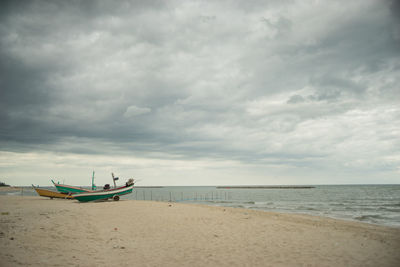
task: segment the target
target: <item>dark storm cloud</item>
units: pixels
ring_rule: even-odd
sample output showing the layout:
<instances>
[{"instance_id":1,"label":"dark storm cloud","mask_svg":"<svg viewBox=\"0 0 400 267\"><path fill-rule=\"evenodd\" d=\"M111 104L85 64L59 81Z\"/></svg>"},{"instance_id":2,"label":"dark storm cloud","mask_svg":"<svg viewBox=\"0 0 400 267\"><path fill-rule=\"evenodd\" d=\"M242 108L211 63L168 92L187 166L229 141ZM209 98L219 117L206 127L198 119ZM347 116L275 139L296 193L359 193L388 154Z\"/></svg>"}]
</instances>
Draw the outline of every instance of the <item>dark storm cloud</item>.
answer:
<instances>
[{"instance_id":1,"label":"dark storm cloud","mask_svg":"<svg viewBox=\"0 0 400 267\"><path fill-rule=\"evenodd\" d=\"M27 66L22 62L11 57L3 53L0 53L0 85L1 89L0 94L0 122L2 126L0 134L2 140L28 141L33 137L35 142L40 141L39 133L37 128L41 127L34 121L44 114L51 100L51 91L45 87L43 81L46 76L46 71Z\"/></svg>"},{"instance_id":2,"label":"dark storm cloud","mask_svg":"<svg viewBox=\"0 0 400 267\"><path fill-rule=\"evenodd\" d=\"M335 130L326 132L326 128L347 127L354 110L368 110L367 114L354 112L360 121L367 121L375 126L381 123L372 107L392 106L398 97L399 48L393 16L399 13L396 2L376 3L372 1L307 3L300 1L229 1L216 3L200 1L33 1L23 2L9 1L2 4L0 22L1 46L0 56L1 94L1 121L0 140L2 148L11 151L23 148L31 151L36 143L44 150L80 153L131 153L160 152L188 157L232 158L243 161L294 162L296 166L304 164L298 161L303 157L306 162L342 153L348 137ZM372 146L380 142L380 136L363 136L363 122L358 130L348 134L371 140ZM391 120L396 112L384 115Z\"/></svg>"},{"instance_id":3,"label":"dark storm cloud","mask_svg":"<svg viewBox=\"0 0 400 267\"><path fill-rule=\"evenodd\" d=\"M389 3L390 9L392 13L394 18L399 19L400 19L400 2L395 0L388 0L387 2Z\"/></svg>"},{"instance_id":4,"label":"dark storm cloud","mask_svg":"<svg viewBox=\"0 0 400 267\"><path fill-rule=\"evenodd\" d=\"M3 37L1 45L1 100L2 140L12 140L23 143L28 142L47 143L66 136L70 136L102 138L112 138L120 136L119 132L115 133L107 127L112 127L115 120L105 121L103 126L91 125L91 119L96 120L96 115L86 121L81 121L78 117L87 111L85 104L89 109L99 97L96 88L88 88L94 91L86 93L72 88L57 88L52 82L56 77L74 76L78 70L77 62L86 55L70 55L80 51L61 51L72 47L62 47L64 42L99 29L101 25L97 25L103 16L112 16L128 10L138 12L147 8L161 7L161 3L156 1L143 3L142 1L135 2L129 1L120 3L116 6L110 6L109 2L87 1L60 2L46 1L35 1L22 3L11 1L2 3L1 32ZM124 107L115 107L111 115L119 116L125 111ZM82 108L81 113L68 114L76 108ZM58 107L64 107L68 110L57 111Z\"/></svg>"}]
</instances>

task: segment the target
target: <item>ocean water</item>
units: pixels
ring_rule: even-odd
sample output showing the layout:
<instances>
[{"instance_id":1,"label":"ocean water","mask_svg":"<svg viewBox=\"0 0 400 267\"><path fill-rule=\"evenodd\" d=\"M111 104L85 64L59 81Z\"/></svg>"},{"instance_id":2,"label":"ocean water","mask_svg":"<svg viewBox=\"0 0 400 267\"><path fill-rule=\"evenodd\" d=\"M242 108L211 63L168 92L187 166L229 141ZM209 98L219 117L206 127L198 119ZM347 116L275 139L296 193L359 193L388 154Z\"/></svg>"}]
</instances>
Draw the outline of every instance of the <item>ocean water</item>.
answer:
<instances>
[{"instance_id":1,"label":"ocean water","mask_svg":"<svg viewBox=\"0 0 400 267\"><path fill-rule=\"evenodd\" d=\"M231 207L290 213L298 213L322 216L334 218L358 221L375 224L396 227L400 227L400 184L398 185L318 185L310 189L221 189L211 186L196 186L190 187L186 186L166 187L157 188L151 187L139 187L135 188L133 193L122 197L122 199L128 199L162 201L167 201ZM34 195L36 194L32 189L26 188L23 193L25 195ZM20 192L10 192L6 194L18 195Z\"/></svg>"},{"instance_id":2,"label":"ocean water","mask_svg":"<svg viewBox=\"0 0 400 267\"><path fill-rule=\"evenodd\" d=\"M182 202L189 203L197 203L209 205L243 208L250 209L290 213L298 213L365 222L370 223L389 226L400 227L400 185L319 185L309 189L218 189L215 187L178 187L150 188L137 188L135 192L126 198L132 199Z\"/></svg>"}]
</instances>

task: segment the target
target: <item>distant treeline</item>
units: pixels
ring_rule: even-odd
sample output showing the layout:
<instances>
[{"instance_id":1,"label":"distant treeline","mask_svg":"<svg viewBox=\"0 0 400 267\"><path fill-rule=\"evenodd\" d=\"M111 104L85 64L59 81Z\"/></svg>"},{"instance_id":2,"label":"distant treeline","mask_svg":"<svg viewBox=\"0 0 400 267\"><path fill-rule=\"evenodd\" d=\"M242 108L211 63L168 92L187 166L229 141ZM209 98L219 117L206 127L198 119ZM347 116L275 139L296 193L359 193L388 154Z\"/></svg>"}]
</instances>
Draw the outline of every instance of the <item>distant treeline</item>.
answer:
<instances>
[{"instance_id":1,"label":"distant treeline","mask_svg":"<svg viewBox=\"0 0 400 267\"><path fill-rule=\"evenodd\" d=\"M0 183L1 188L2 187L7 186L11 186L6 184L7 183L1 182Z\"/></svg>"}]
</instances>

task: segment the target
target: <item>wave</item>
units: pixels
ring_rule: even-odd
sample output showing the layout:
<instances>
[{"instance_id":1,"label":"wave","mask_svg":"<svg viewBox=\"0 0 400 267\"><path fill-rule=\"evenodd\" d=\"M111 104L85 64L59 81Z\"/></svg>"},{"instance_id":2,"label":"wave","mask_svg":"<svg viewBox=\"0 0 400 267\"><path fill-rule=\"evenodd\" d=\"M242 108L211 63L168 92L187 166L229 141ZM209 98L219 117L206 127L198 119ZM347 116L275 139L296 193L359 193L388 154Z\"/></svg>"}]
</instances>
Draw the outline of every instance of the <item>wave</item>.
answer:
<instances>
[{"instance_id":1,"label":"wave","mask_svg":"<svg viewBox=\"0 0 400 267\"><path fill-rule=\"evenodd\" d=\"M364 221L375 221L376 219L381 220L385 219L385 217L375 214L373 215L363 215L355 217L354 218L355 220Z\"/></svg>"},{"instance_id":2,"label":"wave","mask_svg":"<svg viewBox=\"0 0 400 267\"><path fill-rule=\"evenodd\" d=\"M260 202L257 201L253 204L257 205L268 206L274 205L274 202Z\"/></svg>"},{"instance_id":3,"label":"wave","mask_svg":"<svg viewBox=\"0 0 400 267\"><path fill-rule=\"evenodd\" d=\"M343 203L330 203L331 206L345 206L345 204Z\"/></svg>"},{"instance_id":4,"label":"wave","mask_svg":"<svg viewBox=\"0 0 400 267\"><path fill-rule=\"evenodd\" d=\"M255 202L253 201L245 201L240 203L247 204L255 204Z\"/></svg>"},{"instance_id":5,"label":"wave","mask_svg":"<svg viewBox=\"0 0 400 267\"><path fill-rule=\"evenodd\" d=\"M379 207L379 210L393 212L400 212L400 209L394 206L387 206L385 207Z\"/></svg>"},{"instance_id":6,"label":"wave","mask_svg":"<svg viewBox=\"0 0 400 267\"><path fill-rule=\"evenodd\" d=\"M298 210L320 210L318 209L313 208L311 207L303 206L299 206L295 208Z\"/></svg>"},{"instance_id":7,"label":"wave","mask_svg":"<svg viewBox=\"0 0 400 267\"><path fill-rule=\"evenodd\" d=\"M391 203L389 204L385 204L381 205L384 206L387 207L385 206L394 207L400 207L400 203Z\"/></svg>"}]
</instances>

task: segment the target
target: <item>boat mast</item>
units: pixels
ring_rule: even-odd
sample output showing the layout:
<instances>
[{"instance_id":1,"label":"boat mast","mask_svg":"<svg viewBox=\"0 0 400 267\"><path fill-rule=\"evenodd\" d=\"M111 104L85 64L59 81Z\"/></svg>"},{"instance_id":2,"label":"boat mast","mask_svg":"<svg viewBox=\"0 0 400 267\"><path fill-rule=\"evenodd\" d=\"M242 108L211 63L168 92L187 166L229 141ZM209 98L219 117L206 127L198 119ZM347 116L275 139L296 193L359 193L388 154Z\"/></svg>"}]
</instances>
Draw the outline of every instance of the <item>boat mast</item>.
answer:
<instances>
[{"instance_id":1,"label":"boat mast","mask_svg":"<svg viewBox=\"0 0 400 267\"><path fill-rule=\"evenodd\" d=\"M94 179L95 171L93 171L92 178L92 188L91 188L93 191L96 190L96 185L94 183Z\"/></svg>"},{"instance_id":2,"label":"boat mast","mask_svg":"<svg viewBox=\"0 0 400 267\"><path fill-rule=\"evenodd\" d=\"M119 179L118 177L114 177L114 173L112 173L113 182L114 184L114 188L116 188L116 182L115 181Z\"/></svg>"}]
</instances>

